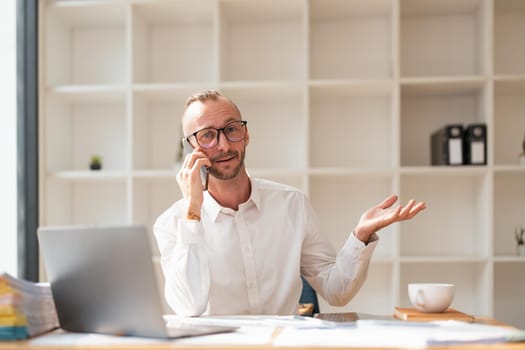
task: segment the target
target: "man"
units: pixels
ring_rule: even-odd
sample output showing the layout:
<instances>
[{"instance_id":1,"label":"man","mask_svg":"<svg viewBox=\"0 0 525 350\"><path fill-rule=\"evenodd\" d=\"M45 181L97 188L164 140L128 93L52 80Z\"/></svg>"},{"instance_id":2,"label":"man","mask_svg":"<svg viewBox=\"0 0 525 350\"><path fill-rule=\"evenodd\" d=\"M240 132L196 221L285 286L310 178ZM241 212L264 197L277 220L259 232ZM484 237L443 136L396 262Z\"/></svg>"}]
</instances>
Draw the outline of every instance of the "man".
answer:
<instances>
[{"instance_id":1,"label":"man","mask_svg":"<svg viewBox=\"0 0 525 350\"><path fill-rule=\"evenodd\" d=\"M341 250L337 255L328 241L319 231L319 224L307 197L292 187L249 177L244 164L246 148L250 140L247 124L236 105L230 100L216 91L204 91L191 96L187 101L182 120L183 134L194 150L187 155L177 176L183 197L157 219L154 229L161 255L161 263L166 282L165 292L168 303L177 314L188 316L207 314L292 314L296 309L302 286L300 275L304 276L314 289L332 305L345 305L356 294L366 278L369 262L378 239L375 232L395 222L410 219L425 208L425 204L410 200L407 205L391 209L398 197L392 196L364 213ZM208 190L204 191L200 171L203 166L209 169Z\"/></svg>"}]
</instances>

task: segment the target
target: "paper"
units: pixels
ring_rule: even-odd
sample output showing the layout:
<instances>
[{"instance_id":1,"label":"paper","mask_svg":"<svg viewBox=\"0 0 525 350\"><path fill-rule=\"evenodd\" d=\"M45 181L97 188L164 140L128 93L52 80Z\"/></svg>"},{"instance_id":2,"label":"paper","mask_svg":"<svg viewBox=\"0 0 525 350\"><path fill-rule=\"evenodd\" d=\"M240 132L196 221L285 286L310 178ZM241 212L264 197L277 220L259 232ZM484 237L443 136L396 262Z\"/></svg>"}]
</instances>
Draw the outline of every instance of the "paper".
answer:
<instances>
[{"instance_id":1,"label":"paper","mask_svg":"<svg viewBox=\"0 0 525 350\"><path fill-rule=\"evenodd\" d=\"M499 343L514 340L525 340L525 332L512 329L494 326L473 324L459 321L446 321L422 323L417 322L358 320L355 327L307 330L289 328L280 333L274 342L275 346L343 346L362 347L419 348L434 345L441 345L485 343Z\"/></svg>"},{"instance_id":2,"label":"paper","mask_svg":"<svg viewBox=\"0 0 525 350\"><path fill-rule=\"evenodd\" d=\"M238 327L250 326L255 327L261 326L266 327L278 327L309 328L331 328L335 326L334 322L327 321L310 317L296 316L295 315L289 316L258 315L220 316L185 317L181 317L174 315L165 315L164 318L168 322L168 326L187 325L206 325L215 326Z\"/></svg>"},{"instance_id":3,"label":"paper","mask_svg":"<svg viewBox=\"0 0 525 350\"><path fill-rule=\"evenodd\" d=\"M473 141L470 145L471 149L470 162L470 164L484 164L485 162L485 142Z\"/></svg>"},{"instance_id":4,"label":"paper","mask_svg":"<svg viewBox=\"0 0 525 350\"><path fill-rule=\"evenodd\" d=\"M61 346L112 345L154 344L165 343L208 345L257 345L270 344L275 328L269 327L242 327L234 332L170 339L162 339L139 337L117 336L101 334L68 332L63 330L58 330L29 340L31 345L48 346L52 347Z\"/></svg>"},{"instance_id":5,"label":"paper","mask_svg":"<svg viewBox=\"0 0 525 350\"><path fill-rule=\"evenodd\" d=\"M39 345L54 347L59 346L72 346L95 345L104 345L121 344L125 345L130 344L146 344L157 343L165 341L161 339L134 337L114 336L110 335L89 333L75 333L62 330L58 330L29 340L30 346Z\"/></svg>"},{"instance_id":6,"label":"paper","mask_svg":"<svg viewBox=\"0 0 525 350\"><path fill-rule=\"evenodd\" d=\"M449 164L452 165L461 165L463 162L462 140L461 138L460 138L453 138L449 139Z\"/></svg>"},{"instance_id":7,"label":"paper","mask_svg":"<svg viewBox=\"0 0 525 350\"><path fill-rule=\"evenodd\" d=\"M300 347L304 346L313 347L337 347L342 346L357 347L361 348L366 347L391 348L395 347L406 348L423 348L426 344L426 340L424 336L412 331L408 337L406 332L400 333L393 329L381 330L380 334L377 329L359 329L356 327L346 328L342 328L324 329L312 329L308 330L288 328L282 331L273 342L273 346L287 346Z\"/></svg>"},{"instance_id":8,"label":"paper","mask_svg":"<svg viewBox=\"0 0 525 350\"><path fill-rule=\"evenodd\" d=\"M262 327L258 326L252 327L246 326L240 328L234 332L206 335L195 337L182 338L175 341L178 344L187 344L210 345L259 345L270 344L275 328L271 327Z\"/></svg>"},{"instance_id":9,"label":"paper","mask_svg":"<svg viewBox=\"0 0 525 350\"><path fill-rule=\"evenodd\" d=\"M46 283L35 283L0 272L0 340L9 340L22 339L40 334L47 331L57 328L59 324L55 308L50 285Z\"/></svg>"}]
</instances>

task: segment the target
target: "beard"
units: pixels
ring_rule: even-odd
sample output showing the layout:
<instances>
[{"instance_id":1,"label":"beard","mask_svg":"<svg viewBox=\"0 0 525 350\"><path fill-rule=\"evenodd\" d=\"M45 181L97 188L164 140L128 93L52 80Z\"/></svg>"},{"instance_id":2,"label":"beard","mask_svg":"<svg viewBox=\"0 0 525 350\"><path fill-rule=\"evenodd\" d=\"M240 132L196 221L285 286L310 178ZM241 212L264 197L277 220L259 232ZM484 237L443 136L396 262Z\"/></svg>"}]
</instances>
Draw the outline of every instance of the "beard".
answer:
<instances>
[{"instance_id":1,"label":"beard","mask_svg":"<svg viewBox=\"0 0 525 350\"><path fill-rule=\"evenodd\" d=\"M212 166L208 170L210 175L218 179L223 180L227 180L234 179L238 175L240 171L244 166L245 155L245 151L246 147L244 147L240 152L234 151L230 151L219 154L212 159ZM233 157L240 160L238 165L233 168L234 169L224 171L220 170L213 166L213 165L217 159L226 158L229 157Z\"/></svg>"}]
</instances>

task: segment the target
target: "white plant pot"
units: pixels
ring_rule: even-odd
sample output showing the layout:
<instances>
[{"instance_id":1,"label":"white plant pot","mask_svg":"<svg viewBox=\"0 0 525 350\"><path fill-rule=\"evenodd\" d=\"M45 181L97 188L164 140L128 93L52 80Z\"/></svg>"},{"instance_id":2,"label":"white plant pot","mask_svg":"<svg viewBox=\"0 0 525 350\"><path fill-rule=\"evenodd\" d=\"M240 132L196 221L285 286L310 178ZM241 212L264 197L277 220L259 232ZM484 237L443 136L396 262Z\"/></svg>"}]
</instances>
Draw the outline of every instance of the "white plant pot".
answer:
<instances>
[{"instance_id":1,"label":"white plant pot","mask_svg":"<svg viewBox=\"0 0 525 350\"><path fill-rule=\"evenodd\" d=\"M517 246L517 250L518 256L520 256L525 257L525 245L519 245Z\"/></svg>"}]
</instances>

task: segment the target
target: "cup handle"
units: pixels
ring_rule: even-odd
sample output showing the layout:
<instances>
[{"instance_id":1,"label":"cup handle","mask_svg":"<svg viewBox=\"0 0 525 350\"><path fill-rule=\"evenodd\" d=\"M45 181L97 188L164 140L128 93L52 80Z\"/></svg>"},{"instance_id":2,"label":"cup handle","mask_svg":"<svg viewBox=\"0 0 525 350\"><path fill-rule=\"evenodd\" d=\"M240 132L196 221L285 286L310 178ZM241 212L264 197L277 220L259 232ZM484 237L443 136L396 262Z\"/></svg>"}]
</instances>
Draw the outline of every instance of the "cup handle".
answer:
<instances>
[{"instance_id":1,"label":"cup handle","mask_svg":"<svg viewBox=\"0 0 525 350\"><path fill-rule=\"evenodd\" d=\"M417 307L421 307L421 308L425 306L423 295L423 291L422 290L418 290L416 294L415 303Z\"/></svg>"}]
</instances>

